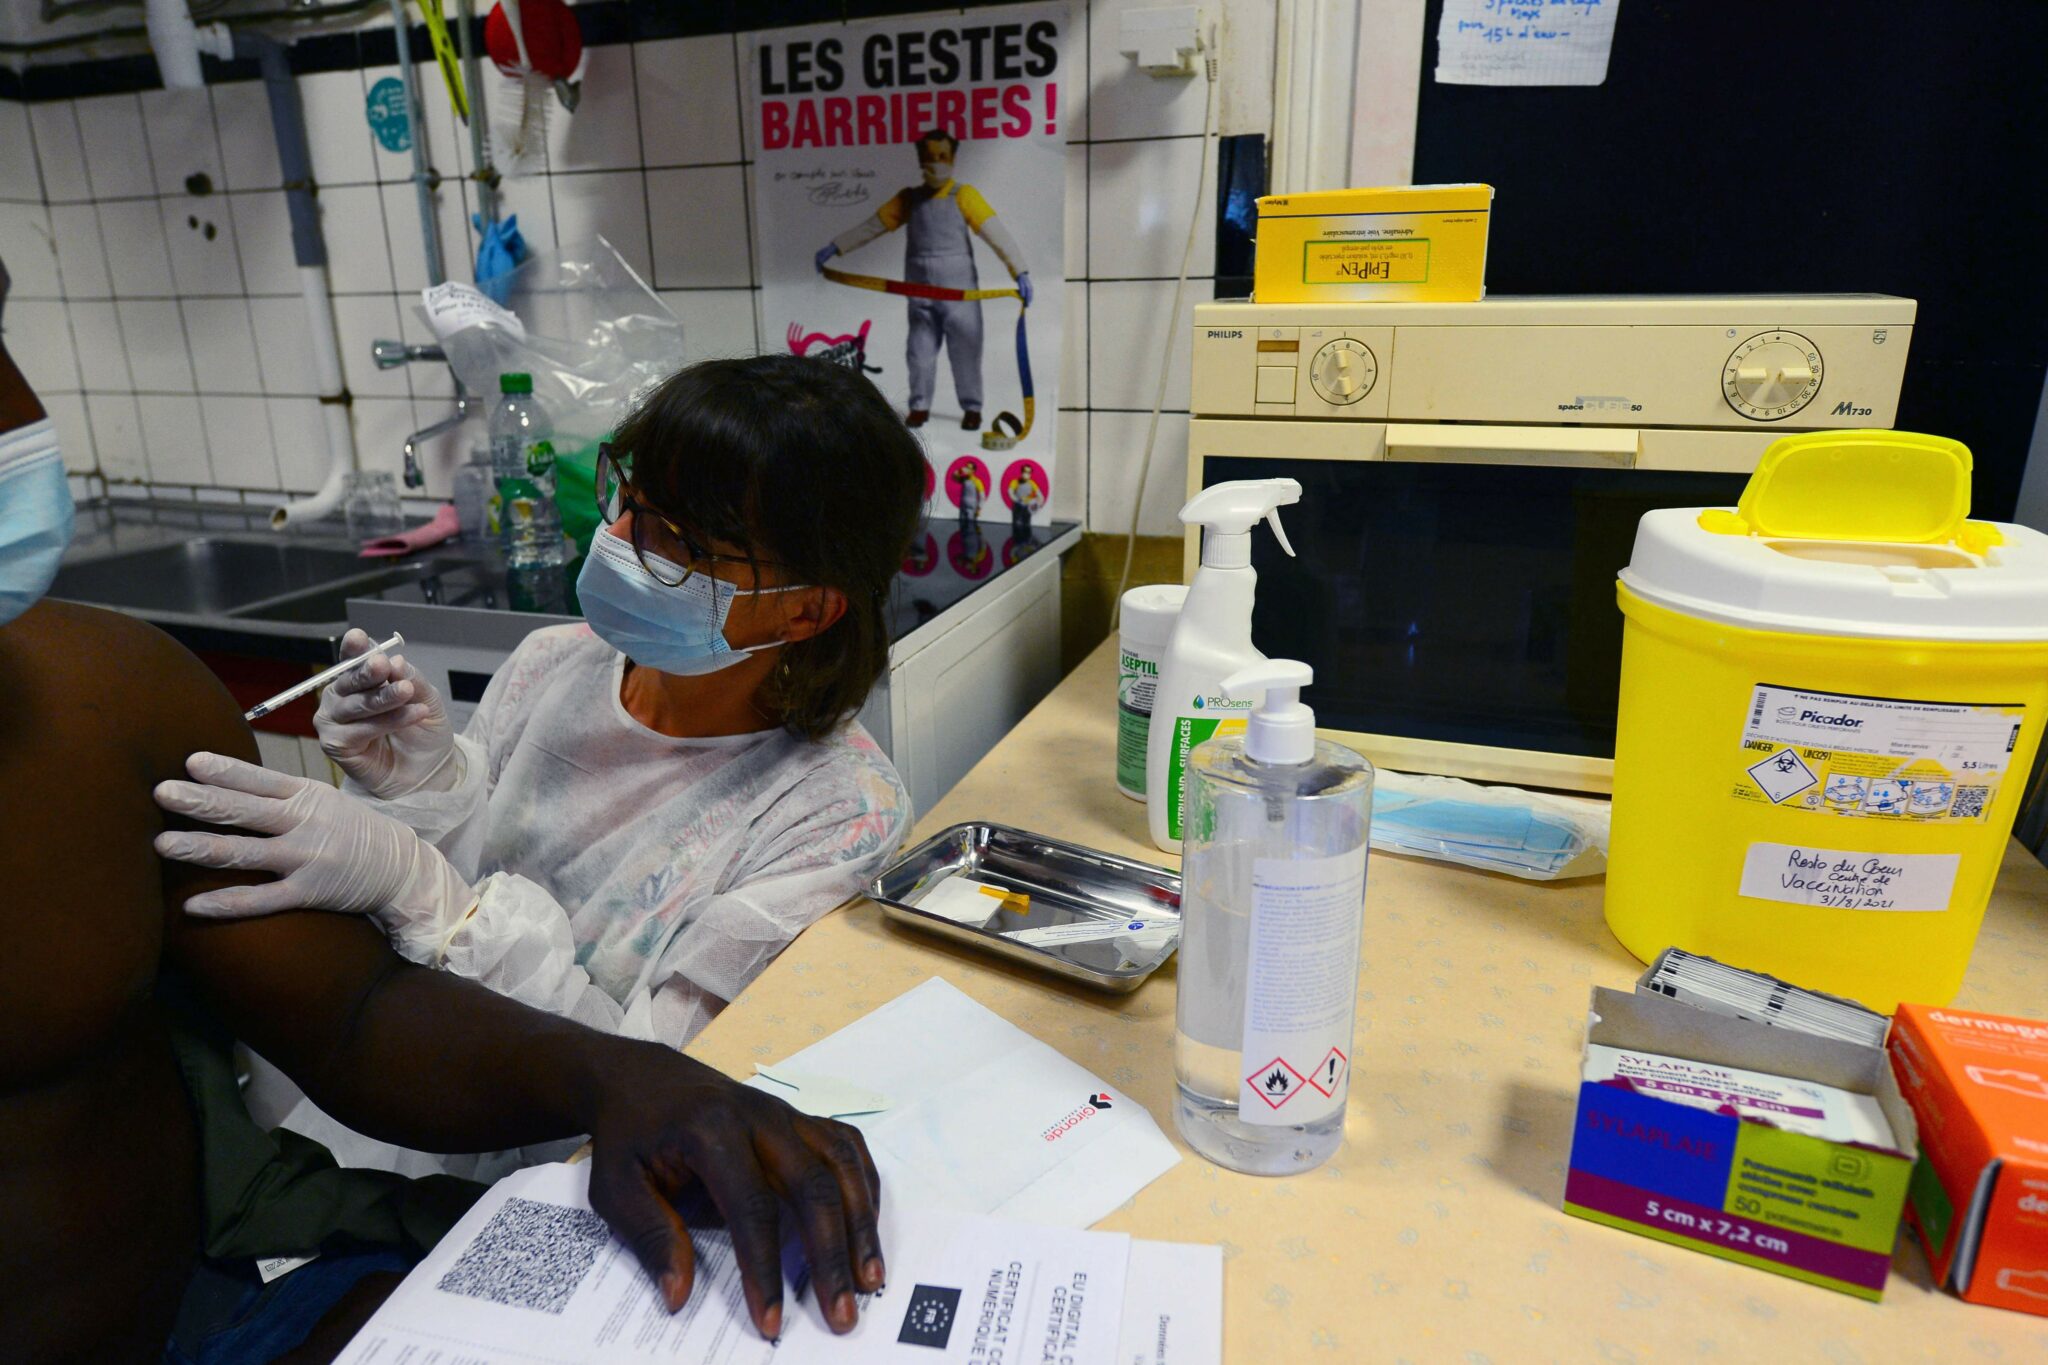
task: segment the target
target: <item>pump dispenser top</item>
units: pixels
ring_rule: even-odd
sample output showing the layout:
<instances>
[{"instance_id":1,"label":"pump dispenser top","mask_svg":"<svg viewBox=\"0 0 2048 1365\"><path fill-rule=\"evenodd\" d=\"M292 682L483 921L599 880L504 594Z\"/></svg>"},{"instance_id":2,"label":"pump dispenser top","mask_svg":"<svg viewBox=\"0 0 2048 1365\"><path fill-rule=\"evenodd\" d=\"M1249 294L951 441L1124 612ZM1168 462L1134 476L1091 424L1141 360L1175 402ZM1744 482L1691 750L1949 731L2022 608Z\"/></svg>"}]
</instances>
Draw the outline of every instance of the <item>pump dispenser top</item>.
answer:
<instances>
[{"instance_id":1,"label":"pump dispenser top","mask_svg":"<svg viewBox=\"0 0 2048 1365\"><path fill-rule=\"evenodd\" d=\"M1294 555L1278 516L1278 507L1299 502L1303 492L1301 484L1293 478L1229 481L1210 486L1191 498L1178 513L1183 524L1204 526L1201 563L1207 567L1238 568L1250 565L1250 531L1263 518L1268 522L1281 548L1290 556Z\"/></svg>"},{"instance_id":2,"label":"pump dispenser top","mask_svg":"<svg viewBox=\"0 0 2048 1365\"><path fill-rule=\"evenodd\" d=\"M1297 660L1270 659L1242 668L1221 681L1224 694L1237 701L1263 690L1263 700L1249 717L1244 745L1247 756L1255 762L1274 765L1297 765L1314 758L1316 742L1314 712L1299 700L1301 689L1313 683L1313 669Z\"/></svg>"}]
</instances>

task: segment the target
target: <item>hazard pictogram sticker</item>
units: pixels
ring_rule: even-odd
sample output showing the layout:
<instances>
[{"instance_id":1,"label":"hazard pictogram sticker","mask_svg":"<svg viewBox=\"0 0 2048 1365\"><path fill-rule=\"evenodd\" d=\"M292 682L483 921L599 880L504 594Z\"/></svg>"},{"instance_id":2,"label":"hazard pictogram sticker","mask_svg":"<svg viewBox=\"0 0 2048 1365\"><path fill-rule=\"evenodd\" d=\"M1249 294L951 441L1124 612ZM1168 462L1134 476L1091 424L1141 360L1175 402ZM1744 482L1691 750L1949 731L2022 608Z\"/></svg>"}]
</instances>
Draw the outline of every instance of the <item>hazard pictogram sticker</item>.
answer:
<instances>
[{"instance_id":1,"label":"hazard pictogram sticker","mask_svg":"<svg viewBox=\"0 0 2048 1365\"><path fill-rule=\"evenodd\" d=\"M1267 1065L1252 1073L1246 1078L1249 1085L1273 1109L1277 1110L1302 1088L1303 1077L1282 1058L1276 1057Z\"/></svg>"},{"instance_id":2,"label":"hazard pictogram sticker","mask_svg":"<svg viewBox=\"0 0 2048 1365\"><path fill-rule=\"evenodd\" d=\"M1307 1078L1307 1082L1327 1097L1334 1096L1348 1071L1348 1058L1341 1050L1333 1046Z\"/></svg>"}]
</instances>

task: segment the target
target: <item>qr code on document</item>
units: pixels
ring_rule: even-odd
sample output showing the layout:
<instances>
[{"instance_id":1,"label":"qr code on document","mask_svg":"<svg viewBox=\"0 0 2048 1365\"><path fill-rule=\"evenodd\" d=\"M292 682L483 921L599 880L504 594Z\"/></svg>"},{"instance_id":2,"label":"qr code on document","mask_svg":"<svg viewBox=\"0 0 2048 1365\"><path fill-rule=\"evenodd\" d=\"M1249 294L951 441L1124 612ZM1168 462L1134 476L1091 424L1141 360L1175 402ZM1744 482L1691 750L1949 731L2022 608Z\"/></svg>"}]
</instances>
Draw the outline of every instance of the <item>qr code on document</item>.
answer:
<instances>
[{"instance_id":1,"label":"qr code on document","mask_svg":"<svg viewBox=\"0 0 2048 1365\"><path fill-rule=\"evenodd\" d=\"M439 1290L508 1306L560 1315L611 1236L603 1218L589 1210L514 1197L503 1203L481 1232L437 1282Z\"/></svg>"},{"instance_id":2,"label":"qr code on document","mask_svg":"<svg viewBox=\"0 0 2048 1365\"><path fill-rule=\"evenodd\" d=\"M1977 785L1973 786L1958 786L1949 812L1952 818L1963 819L1975 819L1981 817L1988 802L1990 787Z\"/></svg>"}]
</instances>

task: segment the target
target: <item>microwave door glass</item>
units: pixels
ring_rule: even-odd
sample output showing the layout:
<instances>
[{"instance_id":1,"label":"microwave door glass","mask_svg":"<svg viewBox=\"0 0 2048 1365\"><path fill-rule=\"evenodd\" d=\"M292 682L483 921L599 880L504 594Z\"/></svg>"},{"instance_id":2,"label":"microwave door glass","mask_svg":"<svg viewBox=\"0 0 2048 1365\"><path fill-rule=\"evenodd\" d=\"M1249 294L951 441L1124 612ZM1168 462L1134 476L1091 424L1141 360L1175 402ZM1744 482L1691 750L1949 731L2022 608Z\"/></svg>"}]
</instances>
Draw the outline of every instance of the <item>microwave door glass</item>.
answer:
<instances>
[{"instance_id":1,"label":"microwave door glass","mask_svg":"<svg viewBox=\"0 0 2048 1365\"><path fill-rule=\"evenodd\" d=\"M1267 656L1300 658L1315 669L1316 684L1303 695L1324 728L1609 759L1613 754L1622 626L1614 585L1631 552L1637 523L1644 512L1662 507L1734 505L1746 475L1505 465L1212 457L1204 461L1203 482L1286 476L1301 480L1304 496L1281 514L1299 557L1290 560L1269 535L1253 537L1253 563L1260 576L1252 639Z\"/></svg>"}]
</instances>

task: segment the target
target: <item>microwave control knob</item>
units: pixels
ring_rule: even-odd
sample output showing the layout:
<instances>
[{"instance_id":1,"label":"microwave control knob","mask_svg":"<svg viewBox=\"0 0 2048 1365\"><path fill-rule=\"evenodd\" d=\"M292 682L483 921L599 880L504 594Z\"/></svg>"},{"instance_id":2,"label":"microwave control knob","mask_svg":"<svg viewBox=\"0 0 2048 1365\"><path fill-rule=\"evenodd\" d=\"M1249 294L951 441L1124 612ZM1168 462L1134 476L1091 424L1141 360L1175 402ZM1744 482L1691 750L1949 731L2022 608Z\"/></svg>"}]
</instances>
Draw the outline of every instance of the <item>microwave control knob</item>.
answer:
<instances>
[{"instance_id":1,"label":"microwave control knob","mask_svg":"<svg viewBox=\"0 0 2048 1365\"><path fill-rule=\"evenodd\" d=\"M1328 404L1340 406L1351 404L1363 398L1372 389L1377 377L1376 361L1371 350L1362 342L1348 338L1339 338L1322 347L1313 358L1310 365L1310 382L1316 393Z\"/></svg>"},{"instance_id":2,"label":"microwave control knob","mask_svg":"<svg viewBox=\"0 0 2048 1365\"><path fill-rule=\"evenodd\" d=\"M1757 421L1779 421L1802 410L1817 395L1824 377L1823 361L1817 347L1806 337L1790 331L1767 331L1748 338L1733 351L1725 364L1722 385L1726 402L1740 414Z\"/></svg>"}]
</instances>

